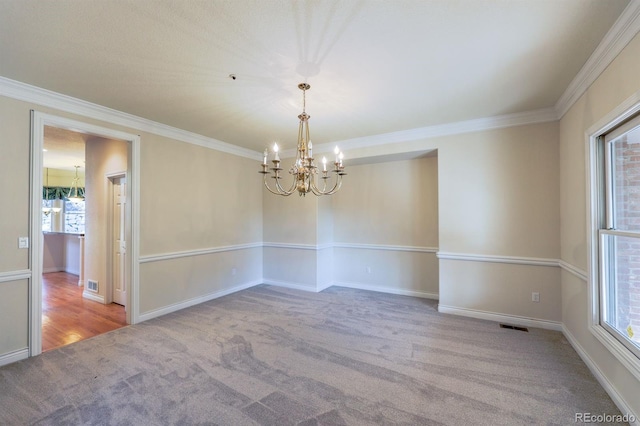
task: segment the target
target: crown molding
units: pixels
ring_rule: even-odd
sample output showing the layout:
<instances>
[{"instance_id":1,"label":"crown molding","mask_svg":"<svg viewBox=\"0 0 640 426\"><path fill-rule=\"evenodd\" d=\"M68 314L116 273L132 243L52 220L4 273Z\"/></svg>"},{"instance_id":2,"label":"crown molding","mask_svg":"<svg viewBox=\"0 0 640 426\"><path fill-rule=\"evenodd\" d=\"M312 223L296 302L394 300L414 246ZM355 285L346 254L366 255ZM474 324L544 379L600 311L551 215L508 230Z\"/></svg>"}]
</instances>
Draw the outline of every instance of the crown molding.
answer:
<instances>
[{"instance_id":1,"label":"crown molding","mask_svg":"<svg viewBox=\"0 0 640 426\"><path fill-rule=\"evenodd\" d=\"M314 145L314 149L316 153L332 152L334 146L339 144L343 151L355 149L460 134L523 125L555 121L561 119L568 110L601 74L640 30L640 0L632 0L608 32L582 68L574 78L554 107L503 115L437 125L357 138ZM295 156L295 149L290 149L282 152L282 156L286 158Z\"/></svg>"},{"instance_id":2,"label":"crown molding","mask_svg":"<svg viewBox=\"0 0 640 426\"><path fill-rule=\"evenodd\" d=\"M39 105L125 127L154 134L192 144L239 156L255 160L261 160L261 154L255 151L170 126L72 97L0 76L0 95L19 100Z\"/></svg>"},{"instance_id":3,"label":"crown molding","mask_svg":"<svg viewBox=\"0 0 640 426\"><path fill-rule=\"evenodd\" d=\"M587 90L591 85L635 36L640 30L640 0L632 0L602 40L598 46L582 68L574 78L556 104L555 108L558 113L558 119L562 118L570 108Z\"/></svg>"},{"instance_id":4,"label":"crown molding","mask_svg":"<svg viewBox=\"0 0 640 426\"><path fill-rule=\"evenodd\" d=\"M559 120L599 76L640 30L640 0L632 0L626 8L579 72L574 78L554 107L430 126L319 144L314 147L316 153L332 152L334 145L340 145L343 151L418 140L531 124L541 123ZM255 160L261 160L262 153L160 123L27 84L0 76L0 95L131 128ZM280 152L283 158L295 157L296 149L290 149Z\"/></svg>"},{"instance_id":5,"label":"crown molding","mask_svg":"<svg viewBox=\"0 0 640 426\"><path fill-rule=\"evenodd\" d=\"M387 133L314 145L314 151L318 153L333 152L334 145L339 145L343 151L389 144L461 134L531 124L557 121L559 117L554 107L542 109L475 119L430 126ZM289 149L281 152L281 157L287 158L295 156L296 149Z\"/></svg>"}]
</instances>

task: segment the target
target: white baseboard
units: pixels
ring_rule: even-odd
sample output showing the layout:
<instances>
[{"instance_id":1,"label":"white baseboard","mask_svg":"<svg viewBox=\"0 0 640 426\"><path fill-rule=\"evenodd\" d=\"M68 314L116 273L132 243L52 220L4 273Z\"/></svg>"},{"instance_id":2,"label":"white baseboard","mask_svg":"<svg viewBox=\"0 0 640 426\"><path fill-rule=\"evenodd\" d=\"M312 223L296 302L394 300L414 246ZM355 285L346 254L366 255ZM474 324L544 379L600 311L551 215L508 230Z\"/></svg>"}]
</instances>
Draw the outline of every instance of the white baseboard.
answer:
<instances>
[{"instance_id":1,"label":"white baseboard","mask_svg":"<svg viewBox=\"0 0 640 426\"><path fill-rule=\"evenodd\" d=\"M53 266L55 267L51 267L43 268L42 273L65 272L74 275L79 275L79 271L75 269L66 269L63 267L59 267Z\"/></svg>"},{"instance_id":2,"label":"white baseboard","mask_svg":"<svg viewBox=\"0 0 640 426\"><path fill-rule=\"evenodd\" d=\"M29 352L28 348L23 348L0 356L0 366L4 366L21 360L29 358Z\"/></svg>"},{"instance_id":3,"label":"white baseboard","mask_svg":"<svg viewBox=\"0 0 640 426\"><path fill-rule=\"evenodd\" d=\"M82 296L83 294L83 298L98 302L104 304L105 302L104 297L98 294L91 291L84 290Z\"/></svg>"},{"instance_id":4,"label":"white baseboard","mask_svg":"<svg viewBox=\"0 0 640 426\"><path fill-rule=\"evenodd\" d=\"M563 325L561 331L597 380L611 398L623 415L626 414L633 415L634 421L628 423L632 425L640 426L640 413L634 413L627 403L610 381L606 377L585 350L567 328ZM609 415L614 413L605 413Z\"/></svg>"},{"instance_id":5,"label":"white baseboard","mask_svg":"<svg viewBox=\"0 0 640 426\"><path fill-rule=\"evenodd\" d=\"M327 282L329 283L322 284L318 284L317 287L317 292L320 292L334 285L336 285L332 282Z\"/></svg>"},{"instance_id":6,"label":"white baseboard","mask_svg":"<svg viewBox=\"0 0 640 426\"><path fill-rule=\"evenodd\" d=\"M79 277L79 270L75 269L65 269L67 270L63 270L66 272L73 275L78 275Z\"/></svg>"},{"instance_id":7,"label":"white baseboard","mask_svg":"<svg viewBox=\"0 0 640 426\"><path fill-rule=\"evenodd\" d=\"M302 291L319 292L325 288L319 289L313 286L307 286L291 282L267 279L263 279L262 283L264 284L293 289L302 290ZM325 287L326 288L329 286Z\"/></svg>"},{"instance_id":8,"label":"white baseboard","mask_svg":"<svg viewBox=\"0 0 640 426\"><path fill-rule=\"evenodd\" d=\"M222 290L193 298L158 309L143 313L140 314L138 323L167 314L205 302L242 290L261 284L263 282L259 280L257 281L253 281L236 286L228 289Z\"/></svg>"},{"instance_id":9,"label":"white baseboard","mask_svg":"<svg viewBox=\"0 0 640 426\"><path fill-rule=\"evenodd\" d=\"M393 294L423 298L439 300L439 294L413 290L408 290L399 288L391 287L378 286L369 284L362 283L346 282L334 282L333 285L335 286L351 288L372 291L384 293Z\"/></svg>"},{"instance_id":10,"label":"white baseboard","mask_svg":"<svg viewBox=\"0 0 640 426\"><path fill-rule=\"evenodd\" d=\"M509 324L514 325L538 328L553 330L558 331L562 331L562 324L561 322L532 318L518 316L506 314L502 314L472 309L449 306L440 304L438 307L438 312L457 315Z\"/></svg>"}]
</instances>

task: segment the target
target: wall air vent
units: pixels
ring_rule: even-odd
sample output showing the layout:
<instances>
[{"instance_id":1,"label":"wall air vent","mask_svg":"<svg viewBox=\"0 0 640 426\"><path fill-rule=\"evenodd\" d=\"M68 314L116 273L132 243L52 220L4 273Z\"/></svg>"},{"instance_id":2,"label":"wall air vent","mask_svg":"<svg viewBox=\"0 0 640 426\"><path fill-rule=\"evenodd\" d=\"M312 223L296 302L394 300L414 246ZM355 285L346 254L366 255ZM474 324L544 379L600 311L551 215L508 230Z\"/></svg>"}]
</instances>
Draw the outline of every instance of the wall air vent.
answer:
<instances>
[{"instance_id":1,"label":"wall air vent","mask_svg":"<svg viewBox=\"0 0 640 426\"><path fill-rule=\"evenodd\" d=\"M514 330L528 332L528 328L505 324L500 324L500 326L501 328L512 329Z\"/></svg>"},{"instance_id":2,"label":"wall air vent","mask_svg":"<svg viewBox=\"0 0 640 426\"><path fill-rule=\"evenodd\" d=\"M87 290L95 292L98 292L98 281L92 280L88 280L87 283Z\"/></svg>"}]
</instances>

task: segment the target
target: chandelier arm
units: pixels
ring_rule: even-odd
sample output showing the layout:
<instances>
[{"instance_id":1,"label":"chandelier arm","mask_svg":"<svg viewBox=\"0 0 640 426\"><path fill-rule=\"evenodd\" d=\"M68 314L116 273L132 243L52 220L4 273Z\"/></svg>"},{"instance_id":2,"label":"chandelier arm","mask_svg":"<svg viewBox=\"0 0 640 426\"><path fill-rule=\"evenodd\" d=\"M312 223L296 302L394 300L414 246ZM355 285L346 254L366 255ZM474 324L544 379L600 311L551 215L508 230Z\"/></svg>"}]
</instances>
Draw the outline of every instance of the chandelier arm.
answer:
<instances>
[{"instance_id":1,"label":"chandelier arm","mask_svg":"<svg viewBox=\"0 0 640 426\"><path fill-rule=\"evenodd\" d=\"M280 192L280 195L284 195L288 196L292 194L294 191L296 187L296 179L294 178L293 182L290 189L289 190L285 190L281 185L279 181L279 179L275 179L276 182L275 182L277 190Z\"/></svg>"},{"instance_id":2,"label":"chandelier arm","mask_svg":"<svg viewBox=\"0 0 640 426\"><path fill-rule=\"evenodd\" d=\"M311 185L312 192L316 195L327 195L326 187L326 183L327 179L322 179L323 181L323 188L319 189L317 185L317 177L313 179L312 178L310 187Z\"/></svg>"},{"instance_id":3,"label":"chandelier arm","mask_svg":"<svg viewBox=\"0 0 640 426\"><path fill-rule=\"evenodd\" d=\"M267 174L265 174L264 179L264 185L266 189L270 192L274 194L279 195L279 193L271 189L269 185L268 186L267 178Z\"/></svg>"},{"instance_id":4,"label":"chandelier arm","mask_svg":"<svg viewBox=\"0 0 640 426\"><path fill-rule=\"evenodd\" d=\"M278 192L271 189L265 179L264 185L267 190L272 193L276 195L283 195L283 194Z\"/></svg>"},{"instance_id":5,"label":"chandelier arm","mask_svg":"<svg viewBox=\"0 0 640 426\"><path fill-rule=\"evenodd\" d=\"M324 195L324 193L318 189L314 181L312 180L310 183L310 189L313 194L317 196Z\"/></svg>"},{"instance_id":6,"label":"chandelier arm","mask_svg":"<svg viewBox=\"0 0 640 426\"><path fill-rule=\"evenodd\" d=\"M326 183L321 191L316 185L316 191L315 189L314 194L319 195L331 195L333 192L335 188L335 187L328 191L326 188Z\"/></svg>"},{"instance_id":7,"label":"chandelier arm","mask_svg":"<svg viewBox=\"0 0 640 426\"><path fill-rule=\"evenodd\" d=\"M292 194L292 190L291 192L286 192L283 190L282 191L279 190L283 188L278 188L279 185L276 185L276 190L273 190L269 185L267 181L267 174L265 174L264 179L264 185L267 190L272 193L276 195L288 196ZM276 179L277 183L278 179Z\"/></svg>"},{"instance_id":8,"label":"chandelier arm","mask_svg":"<svg viewBox=\"0 0 640 426\"><path fill-rule=\"evenodd\" d=\"M336 175L336 179L332 189L325 193L328 195L331 195L338 191L340 189L342 182L342 176L337 174Z\"/></svg>"},{"instance_id":9,"label":"chandelier arm","mask_svg":"<svg viewBox=\"0 0 640 426\"><path fill-rule=\"evenodd\" d=\"M340 190L342 183L342 178L341 176L338 182L337 181L337 186L335 188L330 194L330 195L335 193L336 192Z\"/></svg>"}]
</instances>

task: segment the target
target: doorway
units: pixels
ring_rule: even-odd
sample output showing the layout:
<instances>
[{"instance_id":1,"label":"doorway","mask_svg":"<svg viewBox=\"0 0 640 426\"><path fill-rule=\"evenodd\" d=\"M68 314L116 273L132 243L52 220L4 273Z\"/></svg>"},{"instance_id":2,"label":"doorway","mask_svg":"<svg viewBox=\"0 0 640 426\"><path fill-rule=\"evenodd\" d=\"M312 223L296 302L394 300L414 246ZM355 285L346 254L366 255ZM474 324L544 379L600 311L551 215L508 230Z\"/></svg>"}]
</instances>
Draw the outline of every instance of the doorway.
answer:
<instances>
[{"instance_id":1,"label":"doorway","mask_svg":"<svg viewBox=\"0 0 640 426\"><path fill-rule=\"evenodd\" d=\"M34 356L42 353L43 299L43 234L42 229L43 171L43 152L45 127L51 127L79 133L91 137L118 141L125 146L126 154L124 169L121 173L127 183L120 185L121 208L120 219L122 223L122 240L127 242L125 256L121 257L122 273L120 280L122 303L127 306L126 323L131 324L137 322L139 310L137 298L138 290L138 266L139 216L136 209L139 198L137 183L139 179L139 136L47 114L32 111L31 154L31 226L30 265L32 276L30 282L30 298L29 355ZM95 288L89 289L86 282L93 277L87 275L84 279L84 289L80 301L99 301L103 304L110 303L113 297L110 283L106 276L95 281ZM110 203L106 195L106 187L100 179L100 184L96 185L95 197L101 196L103 203ZM99 261L106 263L111 262L111 255L105 252ZM106 234L107 225L103 223L102 228ZM96 146L102 146L96 139Z\"/></svg>"}]
</instances>

